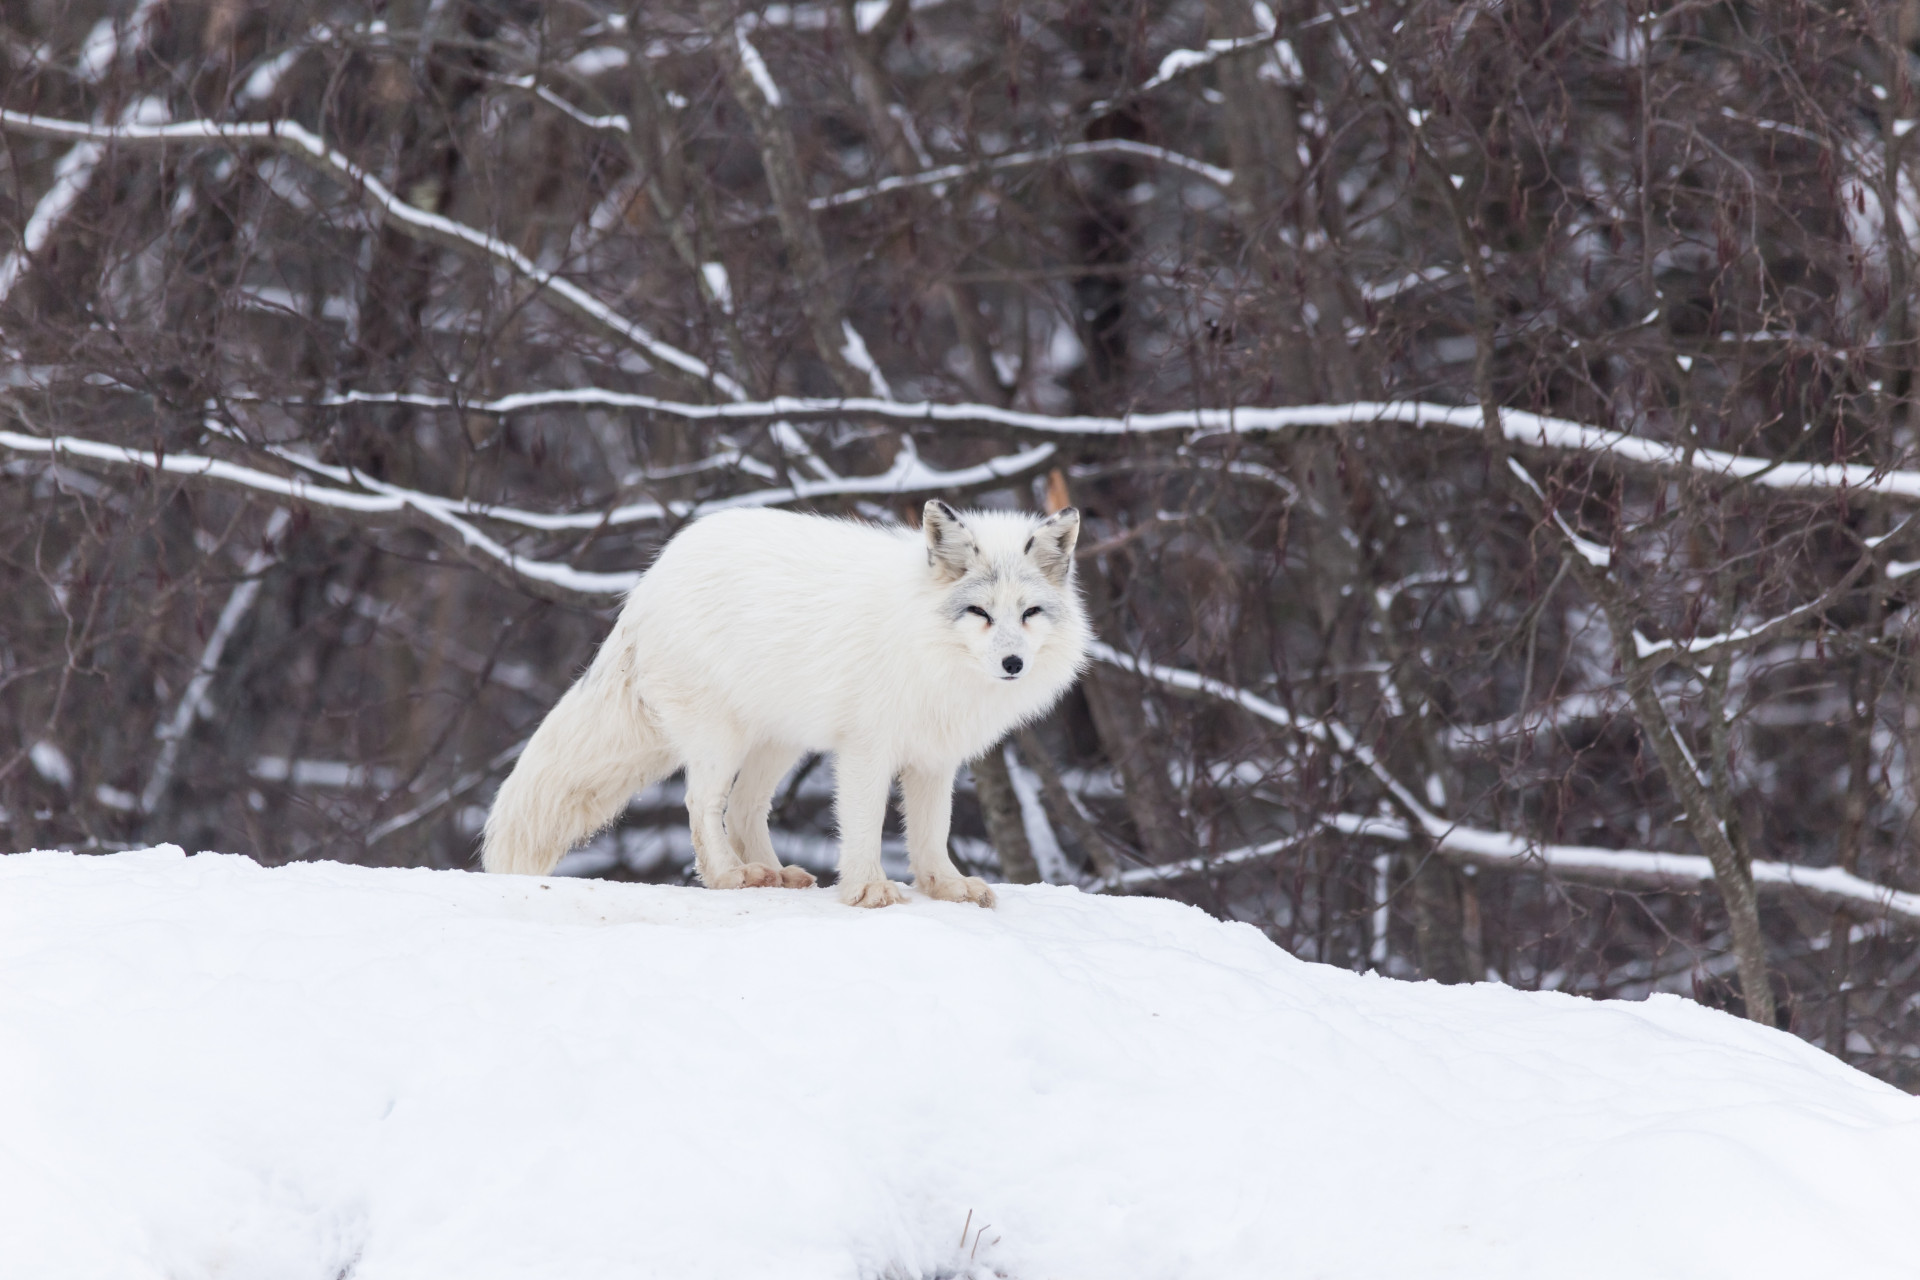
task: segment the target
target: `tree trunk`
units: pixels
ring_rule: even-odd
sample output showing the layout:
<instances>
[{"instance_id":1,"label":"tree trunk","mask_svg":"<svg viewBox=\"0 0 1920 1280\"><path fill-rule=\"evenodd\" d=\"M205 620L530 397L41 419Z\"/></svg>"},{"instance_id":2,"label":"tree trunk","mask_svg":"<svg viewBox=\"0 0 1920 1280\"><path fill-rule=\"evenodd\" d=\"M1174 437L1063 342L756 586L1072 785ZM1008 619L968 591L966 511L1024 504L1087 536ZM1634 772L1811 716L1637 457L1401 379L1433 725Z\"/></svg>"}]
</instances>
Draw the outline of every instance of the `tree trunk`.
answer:
<instances>
[{"instance_id":1,"label":"tree trunk","mask_svg":"<svg viewBox=\"0 0 1920 1280\"><path fill-rule=\"evenodd\" d=\"M1021 807L1010 777L1002 745L996 744L970 765L977 797L990 840L1000 860L1002 875L1006 882L1024 884L1039 883L1041 878L1027 833Z\"/></svg>"}]
</instances>

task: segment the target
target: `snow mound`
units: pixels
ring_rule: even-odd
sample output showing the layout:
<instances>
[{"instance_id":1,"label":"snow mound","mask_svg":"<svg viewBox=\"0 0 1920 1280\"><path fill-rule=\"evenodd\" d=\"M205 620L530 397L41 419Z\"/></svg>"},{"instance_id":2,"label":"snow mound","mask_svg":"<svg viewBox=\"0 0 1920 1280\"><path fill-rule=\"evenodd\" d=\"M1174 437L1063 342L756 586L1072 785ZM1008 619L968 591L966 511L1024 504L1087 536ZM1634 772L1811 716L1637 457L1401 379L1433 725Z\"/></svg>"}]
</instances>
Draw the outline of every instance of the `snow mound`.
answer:
<instances>
[{"instance_id":1,"label":"snow mound","mask_svg":"<svg viewBox=\"0 0 1920 1280\"><path fill-rule=\"evenodd\" d=\"M40 852L0 858L0 1265L7 1280L406 1280L634 1277L1390 1277L1913 1276L1908 1228L1920 1191L1920 1104L1793 1039L1672 998L1611 1005L1490 986L1447 988L1377 979L1293 960L1254 931L1166 901L1007 886L997 911L921 900L875 913L840 907L826 891L704 890L310 864L267 870L245 859L162 849L103 858Z\"/></svg>"}]
</instances>

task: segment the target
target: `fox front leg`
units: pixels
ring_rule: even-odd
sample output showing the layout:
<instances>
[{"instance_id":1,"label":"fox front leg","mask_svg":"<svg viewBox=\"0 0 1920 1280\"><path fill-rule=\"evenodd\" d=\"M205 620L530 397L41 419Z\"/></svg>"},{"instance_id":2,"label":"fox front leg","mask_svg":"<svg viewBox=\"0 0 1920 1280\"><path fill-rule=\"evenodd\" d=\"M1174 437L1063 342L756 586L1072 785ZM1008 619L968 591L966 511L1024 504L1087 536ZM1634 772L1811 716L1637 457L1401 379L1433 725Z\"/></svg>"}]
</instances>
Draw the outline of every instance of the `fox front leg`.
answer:
<instances>
[{"instance_id":1,"label":"fox front leg","mask_svg":"<svg viewBox=\"0 0 1920 1280\"><path fill-rule=\"evenodd\" d=\"M910 767L901 773L908 849L915 887L936 899L973 902L985 907L995 906L995 893L981 877L963 875L951 860L947 847L952 811L953 770L929 770Z\"/></svg>"},{"instance_id":2,"label":"fox front leg","mask_svg":"<svg viewBox=\"0 0 1920 1280\"><path fill-rule=\"evenodd\" d=\"M887 879L881 865L882 834L892 772L879 761L842 755L836 759L836 806L841 842L838 895L842 902L852 906L879 907L905 902L903 888Z\"/></svg>"}]
</instances>

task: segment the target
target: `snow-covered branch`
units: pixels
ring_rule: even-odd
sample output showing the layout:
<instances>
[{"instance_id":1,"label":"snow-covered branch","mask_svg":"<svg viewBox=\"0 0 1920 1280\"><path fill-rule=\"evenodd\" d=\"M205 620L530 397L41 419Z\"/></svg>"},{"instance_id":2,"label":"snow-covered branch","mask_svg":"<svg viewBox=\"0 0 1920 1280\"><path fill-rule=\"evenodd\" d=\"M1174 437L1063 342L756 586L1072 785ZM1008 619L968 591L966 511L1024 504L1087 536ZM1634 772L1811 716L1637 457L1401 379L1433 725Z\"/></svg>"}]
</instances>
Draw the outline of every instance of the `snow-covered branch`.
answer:
<instances>
[{"instance_id":1,"label":"snow-covered branch","mask_svg":"<svg viewBox=\"0 0 1920 1280\"><path fill-rule=\"evenodd\" d=\"M1289 45L1274 28L1248 36L1213 39L1198 49L1176 49L1163 56L1154 74L1135 89L1136 94L1150 92L1187 75L1213 64L1223 57L1271 46L1285 49L1281 59L1297 68L1298 64Z\"/></svg>"},{"instance_id":2,"label":"snow-covered branch","mask_svg":"<svg viewBox=\"0 0 1920 1280\"><path fill-rule=\"evenodd\" d=\"M499 776L500 772L514 761L525 748L527 741L523 739L500 752L490 760L485 768L470 771L409 809L382 821L371 828L365 836L366 843L371 846L431 815L489 779Z\"/></svg>"},{"instance_id":3,"label":"snow-covered branch","mask_svg":"<svg viewBox=\"0 0 1920 1280\"><path fill-rule=\"evenodd\" d=\"M498 82L508 87L527 91L590 130L611 132L630 136L633 132L631 122L625 114L617 113L594 115L576 106L551 88L539 82L534 75L501 77Z\"/></svg>"},{"instance_id":4,"label":"snow-covered branch","mask_svg":"<svg viewBox=\"0 0 1920 1280\"><path fill-rule=\"evenodd\" d=\"M519 556L453 513L446 501L389 486L387 492L362 493L319 484L299 475L282 476L214 458L187 454L157 454L70 436L41 437L0 430L0 447L24 453L150 470L212 482L289 501L364 516L422 516L428 528L450 534L453 544L502 565L518 576L565 591L587 595L615 594L629 590L638 579L638 573L595 573Z\"/></svg>"},{"instance_id":5,"label":"snow-covered branch","mask_svg":"<svg viewBox=\"0 0 1920 1280\"><path fill-rule=\"evenodd\" d=\"M415 239L464 252L477 252L511 271L564 311L673 368L738 400L746 393L732 378L691 354L662 341L573 283L539 267L518 248L488 233L408 204L372 175L299 124L288 121L235 123L195 120L162 125L131 122L105 127L0 108L0 128L37 137L80 143L150 146L182 145L267 147L308 163L361 195L395 229Z\"/></svg>"},{"instance_id":6,"label":"snow-covered branch","mask_svg":"<svg viewBox=\"0 0 1920 1280\"><path fill-rule=\"evenodd\" d=\"M1796 624L1818 618L1860 574L1865 565L1856 565L1855 569L1816 599L1771 618L1721 633L1685 640L1665 639L1657 641L1649 640L1636 629L1632 636L1637 656L1640 660L1710 662L1730 651L1749 648L1772 639Z\"/></svg>"},{"instance_id":7,"label":"snow-covered branch","mask_svg":"<svg viewBox=\"0 0 1920 1280\"><path fill-rule=\"evenodd\" d=\"M1304 734L1318 741L1329 743L1372 773L1391 795L1436 837L1452 825L1432 811L1387 769L1375 752L1338 721L1326 718L1299 716L1278 705L1227 682L1126 654L1096 640L1088 646L1092 658L1181 691L1202 693L1235 704L1274 725Z\"/></svg>"},{"instance_id":8,"label":"snow-covered branch","mask_svg":"<svg viewBox=\"0 0 1920 1280\"><path fill-rule=\"evenodd\" d=\"M52 183L35 205L23 229L20 243L0 261L0 301L4 301L91 183L92 176L104 154L104 148L95 140L78 140L55 164ZM96 27L83 50L78 72L82 81L97 80L119 62L124 52L144 47L151 32L156 0L142 0L124 28L108 19ZM121 124L150 124L167 119L165 99L143 96L130 101L120 115Z\"/></svg>"},{"instance_id":9,"label":"snow-covered branch","mask_svg":"<svg viewBox=\"0 0 1920 1280\"><path fill-rule=\"evenodd\" d=\"M1130 868L1098 883L1097 888L1104 892L1126 892L1224 872L1264 862L1301 845L1310 837L1306 835L1292 835L1211 855L1201 855L1171 863Z\"/></svg>"},{"instance_id":10,"label":"snow-covered branch","mask_svg":"<svg viewBox=\"0 0 1920 1280\"><path fill-rule=\"evenodd\" d=\"M24 227L19 245L0 260L0 302L5 299L25 272L31 260L45 245L67 214L83 195L104 152L100 143L80 142L70 148L55 165L52 182L37 202Z\"/></svg>"},{"instance_id":11,"label":"snow-covered branch","mask_svg":"<svg viewBox=\"0 0 1920 1280\"><path fill-rule=\"evenodd\" d=\"M456 516L497 521L540 532L586 531L673 519L682 520L733 508L778 506L793 502L835 497L878 496L961 492L1030 475L1055 457L1056 445L1043 444L968 467L944 471L924 464L910 438L905 436L889 470L871 476L833 477L814 480L797 477L789 484L704 500L626 503L607 510L545 513L463 499L452 499L404 489L277 448L270 450L279 458L337 481L375 487L420 508L432 508Z\"/></svg>"},{"instance_id":12,"label":"snow-covered branch","mask_svg":"<svg viewBox=\"0 0 1920 1280\"><path fill-rule=\"evenodd\" d=\"M1603 887L1710 886L1713 882L1712 866L1706 856L1531 842L1502 832L1455 826L1437 840L1439 850L1455 860L1480 866L1541 872ZM1098 886L1106 891L1129 891L1258 864L1293 849L1321 830L1401 844L1413 839L1415 833L1399 818L1339 813L1327 818L1318 830L1164 865L1130 869ZM1920 894L1886 887L1838 868L1810 868L1779 861L1757 861L1752 864L1756 885L1764 890L1796 893L1873 918L1884 918L1911 928L1920 928Z\"/></svg>"},{"instance_id":13,"label":"snow-covered branch","mask_svg":"<svg viewBox=\"0 0 1920 1280\"><path fill-rule=\"evenodd\" d=\"M1272 46L1283 75L1295 81L1302 75L1298 60L1289 43L1283 36L1271 10L1265 3L1256 3L1253 7L1258 31L1246 36L1215 38L1198 48L1174 50L1163 56L1153 75L1132 90L1133 95L1150 92L1213 64L1224 57ZM1353 6L1322 14L1294 24L1291 29L1297 33L1361 12L1358 6ZM1104 102L1095 108L1112 106Z\"/></svg>"},{"instance_id":14,"label":"snow-covered branch","mask_svg":"<svg viewBox=\"0 0 1920 1280\"><path fill-rule=\"evenodd\" d=\"M1610 567L1612 558L1610 550L1578 534L1557 510L1552 510L1544 490L1521 463L1516 459L1509 457L1506 462L1510 470L1541 502L1551 512L1552 518L1574 551L1589 564L1603 571Z\"/></svg>"},{"instance_id":15,"label":"snow-covered branch","mask_svg":"<svg viewBox=\"0 0 1920 1280\"><path fill-rule=\"evenodd\" d=\"M1506 739L1564 728L1591 720L1610 717L1624 712L1629 705L1624 693L1615 687L1603 690L1574 692L1543 706L1524 709L1500 720L1479 724L1451 726L1442 732L1442 740L1447 747L1456 750L1488 749Z\"/></svg>"},{"instance_id":16,"label":"snow-covered branch","mask_svg":"<svg viewBox=\"0 0 1920 1280\"><path fill-rule=\"evenodd\" d=\"M1186 433L1199 437L1223 434L1259 435L1311 429L1397 425L1419 429L1436 428L1478 435L1485 429L1481 409L1474 405L1453 406L1411 401L1179 410L1110 416L1045 414L976 403L905 402L869 397L832 398L780 397L709 405L591 387L519 393L481 401L425 394L352 392L308 402L319 406L380 402L504 415L560 405L634 409L692 420L737 421L855 417L910 423L977 426L1062 438L1091 438ZM1504 408L1497 410L1506 438L1515 445L1552 452L1594 455L1619 464L1658 470L1687 470L1787 491L1832 491L1906 501L1920 501L1920 470L1883 469L1867 465L1782 461L1701 448L1694 449L1528 411Z\"/></svg>"},{"instance_id":17,"label":"snow-covered branch","mask_svg":"<svg viewBox=\"0 0 1920 1280\"><path fill-rule=\"evenodd\" d=\"M974 466L945 471L926 465L906 438L891 467L880 474L812 481L796 478L792 484L707 500L629 503L604 512L542 513L430 494L398 486L278 448L269 449L278 459L334 482L322 484L301 475L284 476L220 459L190 454L160 454L68 436L44 437L0 430L0 447L22 453L153 470L199 479L337 511L368 516L410 516L464 551L485 557L521 577L573 594L596 596L625 593L638 581L638 572L596 573L519 555L469 523L477 518L543 532L578 531L687 518L729 508L770 506L829 497L951 493L1001 483L1033 473L1054 457L1055 445L1042 444Z\"/></svg>"},{"instance_id":18,"label":"snow-covered branch","mask_svg":"<svg viewBox=\"0 0 1920 1280\"><path fill-rule=\"evenodd\" d=\"M138 803L142 813L154 812L172 780L181 747L194 719L208 713L207 693L229 641L260 593L260 575L278 559L273 545L290 521L286 508L276 508L272 514L264 532L263 545L251 552L244 568L245 578L234 587L204 647L191 679L172 716L155 731L161 745Z\"/></svg>"},{"instance_id":19,"label":"snow-covered branch","mask_svg":"<svg viewBox=\"0 0 1920 1280\"><path fill-rule=\"evenodd\" d=\"M818 212L860 203L896 191L941 185L965 178L1079 158L1122 157L1141 160L1193 174L1222 189L1232 186L1233 172L1164 147L1123 139L1107 139L1067 144L1059 147L1011 153L974 163L960 163L930 168L910 174L892 176L871 184L808 200L811 208Z\"/></svg>"},{"instance_id":20,"label":"snow-covered branch","mask_svg":"<svg viewBox=\"0 0 1920 1280\"><path fill-rule=\"evenodd\" d=\"M1297 716L1237 686L1196 673L1132 658L1101 643L1092 647L1093 657L1173 688L1202 693L1239 706L1265 720L1332 743L1373 772L1418 823L1418 831L1404 819L1336 814L1325 825L1344 834L1406 843L1419 834L1452 859L1481 865L1537 870L1607 884L1713 884L1715 873L1707 856L1549 844L1506 833L1455 824L1431 812L1411 791L1393 779L1376 756L1335 721ZM1798 891L1821 901L1920 927L1920 894L1880 885L1838 868L1807 868L1784 862L1756 861L1751 865L1756 885L1765 889ZM1304 836L1290 836L1218 855L1202 856L1167 865L1132 869L1106 882L1107 889L1127 889L1259 861L1297 845Z\"/></svg>"},{"instance_id":21,"label":"snow-covered branch","mask_svg":"<svg viewBox=\"0 0 1920 1280\"><path fill-rule=\"evenodd\" d=\"M784 99L763 57L748 35L749 25L723 0L702 0L700 10L732 99L746 117L788 255L787 270L794 286L794 297L808 323L817 356L842 393L855 394L872 388L872 383L842 354L846 341L841 287L831 266L816 219L807 203L808 182Z\"/></svg>"},{"instance_id":22,"label":"snow-covered branch","mask_svg":"<svg viewBox=\"0 0 1920 1280\"><path fill-rule=\"evenodd\" d=\"M738 53L743 67L768 105L777 110L785 106L784 99L765 62L749 36L750 24L744 17L735 21L733 26L734 46Z\"/></svg>"}]
</instances>

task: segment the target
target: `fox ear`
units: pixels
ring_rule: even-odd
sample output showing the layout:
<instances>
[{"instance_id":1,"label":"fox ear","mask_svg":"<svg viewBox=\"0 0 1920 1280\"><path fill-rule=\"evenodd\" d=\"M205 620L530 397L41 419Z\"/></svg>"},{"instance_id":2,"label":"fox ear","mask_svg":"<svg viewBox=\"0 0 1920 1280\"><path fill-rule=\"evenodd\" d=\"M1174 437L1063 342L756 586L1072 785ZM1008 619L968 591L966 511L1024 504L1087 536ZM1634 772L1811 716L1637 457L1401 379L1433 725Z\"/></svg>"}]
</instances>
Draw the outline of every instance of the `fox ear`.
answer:
<instances>
[{"instance_id":1,"label":"fox ear","mask_svg":"<svg viewBox=\"0 0 1920 1280\"><path fill-rule=\"evenodd\" d=\"M1031 557L1044 575L1057 586L1064 585L1071 573L1074 561L1073 557L1080 525L1079 514L1075 508L1067 507L1049 517L1035 528L1026 546L1026 554Z\"/></svg>"},{"instance_id":2,"label":"fox ear","mask_svg":"<svg viewBox=\"0 0 1920 1280\"><path fill-rule=\"evenodd\" d=\"M923 510L923 530L926 538L928 564L943 581L952 581L964 576L978 553L977 543L956 511L940 500L928 500Z\"/></svg>"}]
</instances>

